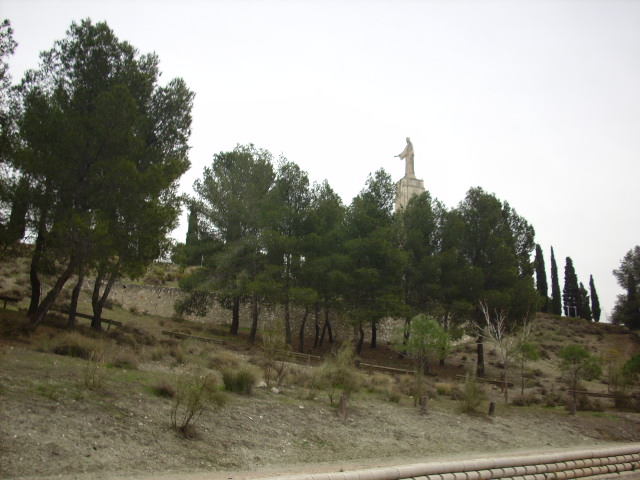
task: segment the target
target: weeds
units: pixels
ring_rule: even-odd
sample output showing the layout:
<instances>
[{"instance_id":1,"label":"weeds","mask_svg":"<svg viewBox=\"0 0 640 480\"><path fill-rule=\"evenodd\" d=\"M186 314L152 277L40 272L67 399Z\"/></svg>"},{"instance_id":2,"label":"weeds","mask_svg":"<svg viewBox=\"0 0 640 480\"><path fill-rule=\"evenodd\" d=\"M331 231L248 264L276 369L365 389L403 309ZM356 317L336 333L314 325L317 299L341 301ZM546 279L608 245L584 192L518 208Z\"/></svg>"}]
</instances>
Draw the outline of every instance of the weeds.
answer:
<instances>
[{"instance_id":1,"label":"weeds","mask_svg":"<svg viewBox=\"0 0 640 480\"><path fill-rule=\"evenodd\" d=\"M225 391L249 395L252 393L253 388L257 382L257 376L254 371L246 367L235 371L233 370L227 369L222 372L222 377Z\"/></svg>"},{"instance_id":2,"label":"weeds","mask_svg":"<svg viewBox=\"0 0 640 480\"><path fill-rule=\"evenodd\" d=\"M226 403L227 398L218 388L218 381L216 377L212 375L204 375L192 374L183 376L178 383L171 411L171 421L173 428L186 436L193 436L195 425L204 411L208 409L214 409L222 407Z\"/></svg>"},{"instance_id":3,"label":"weeds","mask_svg":"<svg viewBox=\"0 0 640 480\"><path fill-rule=\"evenodd\" d=\"M99 341L85 336L77 332L69 332L62 336L51 348L51 352L60 355L75 357L87 360L95 356L94 354L102 349Z\"/></svg>"},{"instance_id":4,"label":"weeds","mask_svg":"<svg viewBox=\"0 0 640 480\"><path fill-rule=\"evenodd\" d=\"M465 379L464 388L464 395L462 400L461 411L468 414L477 413L478 409L485 398L485 392L481 385L477 380L474 374L467 374Z\"/></svg>"},{"instance_id":5,"label":"weeds","mask_svg":"<svg viewBox=\"0 0 640 480\"><path fill-rule=\"evenodd\" d=\"M85 387L90 390L96 390L101 387L104 379L103 364L104 356L102 352L95 351L90 354L87 362L84 367L83 378Z\"/></svg>"}]
</instances>

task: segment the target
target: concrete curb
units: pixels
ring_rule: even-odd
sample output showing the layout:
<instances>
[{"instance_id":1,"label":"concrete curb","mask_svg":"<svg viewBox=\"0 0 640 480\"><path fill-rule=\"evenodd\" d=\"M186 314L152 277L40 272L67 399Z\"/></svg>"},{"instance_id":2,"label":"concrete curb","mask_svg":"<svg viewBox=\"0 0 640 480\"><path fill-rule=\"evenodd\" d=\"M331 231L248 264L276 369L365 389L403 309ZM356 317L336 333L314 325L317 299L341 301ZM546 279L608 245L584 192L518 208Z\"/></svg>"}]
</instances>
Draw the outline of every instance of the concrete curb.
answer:
<instances>
[{"instance_id":1,"label":"concrete curb","mask_svg":"<svg viewBox=\"0 0 640 480\"><path fill-rule=\"evenodd\" d=\"M443 480L490 480L494 479L517 480L564 480L586 478L594 479L623 478L634 472L640 477L640 442L603 448L580 449L493 458L489 457L463 460L423 463L369 469L346 472L315 474L304 474L270 478L265 480Z\"/></svg>"}]
</instances>

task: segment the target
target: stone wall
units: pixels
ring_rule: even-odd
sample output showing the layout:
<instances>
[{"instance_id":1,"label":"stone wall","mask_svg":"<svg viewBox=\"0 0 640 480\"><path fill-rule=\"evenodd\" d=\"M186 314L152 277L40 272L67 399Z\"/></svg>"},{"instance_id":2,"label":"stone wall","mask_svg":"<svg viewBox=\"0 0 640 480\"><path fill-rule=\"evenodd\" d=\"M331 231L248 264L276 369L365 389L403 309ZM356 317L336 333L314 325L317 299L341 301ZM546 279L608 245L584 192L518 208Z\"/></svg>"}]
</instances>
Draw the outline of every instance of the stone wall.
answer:
<instances>
[{"instance_id":1,"label":"stone wall","mask_svg":"<svg viewBox=\"0 0 640 480\"><path fill-rule=\"evenodd\" d=\"M138 312L167 317L175 316L174 306L176 301L184 297L185 293L180 288L124 283L117 283L112 287L110 298L125 309L133 309ZM212 324L231 324L231 311L221 307L218 302L213 302L206 317L188 317L193 321ZM335 337L339 339L352 338L353 330L347 327L342 327L335 314L331 314L330 318ZM382 323L378 330L378 341L381 343L390 341L397 322L389 320ZM302 308L294 307L291 311L291 319L294 345L296 345L300 325L304 312ZM283 317L284 313L281 306L275 307L262 306L260 312L260 323L274 319L278 316ZM240 312L240 326L250 328L250 304L242 304ZM310 312L305 327L305 336L313 335L315 326L314 315ZM365 342L369 342L371 335L370 326L365 326ZM321 328L324 321L324 314L322 311L319 320Z\"/></svg>"}]
</instances>

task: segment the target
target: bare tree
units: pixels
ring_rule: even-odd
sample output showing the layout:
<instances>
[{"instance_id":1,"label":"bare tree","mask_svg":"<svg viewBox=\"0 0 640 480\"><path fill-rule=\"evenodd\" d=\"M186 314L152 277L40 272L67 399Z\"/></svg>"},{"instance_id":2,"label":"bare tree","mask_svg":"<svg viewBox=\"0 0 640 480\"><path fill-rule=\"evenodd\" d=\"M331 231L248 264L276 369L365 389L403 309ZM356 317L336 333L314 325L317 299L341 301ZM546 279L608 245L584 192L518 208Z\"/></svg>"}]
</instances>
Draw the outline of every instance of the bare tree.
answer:
<instances>
[{"instance_id":1,"label":"bare tree","mask_svg":"<svg viewBox=\"0 0 640 480\"><path fill-rule=\"evenodd\" d=\"M481 330L480 335L490 339L495 343L500 361L504 368L504 402L508 404L508 370L512 359L516 356L528 339L531 329L531 322L528 314L523 317L520 321L510 321L506 311L502 309L493 311L493 316L486 301L480 301L479 305L485 321L485 325Z\"/></svg>"}]
</instances>

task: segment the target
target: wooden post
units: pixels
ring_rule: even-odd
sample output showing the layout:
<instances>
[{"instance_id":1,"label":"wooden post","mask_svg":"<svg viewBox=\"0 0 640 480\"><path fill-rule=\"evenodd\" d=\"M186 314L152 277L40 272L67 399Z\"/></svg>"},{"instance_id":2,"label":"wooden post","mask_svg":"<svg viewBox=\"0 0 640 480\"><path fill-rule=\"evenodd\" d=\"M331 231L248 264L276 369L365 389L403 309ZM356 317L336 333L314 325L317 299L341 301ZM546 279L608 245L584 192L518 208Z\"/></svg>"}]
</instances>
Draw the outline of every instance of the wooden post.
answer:
<instances>
[{"instance_id":1,"label":"wooden post","mask_svg":"<svg viewBox=\"0 0 640 480\"><path fill-rule=\"evenodd\" d=\"M420 408L421 406L420 412L421 414L426 415L428 412L427 405L428 397L426 396L422 396L420 399Z\"/></svg>"},{"instance_id":2,"label":"wooden post","mask_svg":"<svg viewBox=\"0 0 640 480\"><path fill-rule=\"evenodd\" d=\"M346 420L347 406L347 399L345 395L341 395L340 397L339 404L339 416L344 420Z\"/></svg>"},{"instance_id":3,"label":"wooden post","mask_svg":"<svg viewBox=\"0 0 640 480\"><path fill-rule=\"evenodd\" d=\"M495 411L496 403L494 402L490 402L489 406L489 410L488 415L492 417L495 416Z\"/></svg>"}]
</instances>

